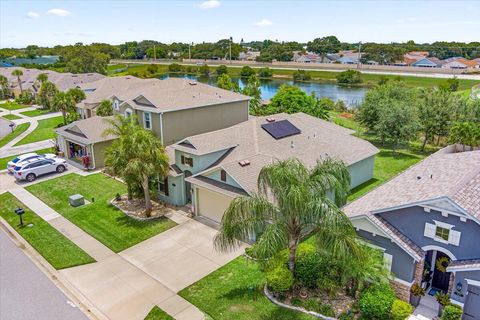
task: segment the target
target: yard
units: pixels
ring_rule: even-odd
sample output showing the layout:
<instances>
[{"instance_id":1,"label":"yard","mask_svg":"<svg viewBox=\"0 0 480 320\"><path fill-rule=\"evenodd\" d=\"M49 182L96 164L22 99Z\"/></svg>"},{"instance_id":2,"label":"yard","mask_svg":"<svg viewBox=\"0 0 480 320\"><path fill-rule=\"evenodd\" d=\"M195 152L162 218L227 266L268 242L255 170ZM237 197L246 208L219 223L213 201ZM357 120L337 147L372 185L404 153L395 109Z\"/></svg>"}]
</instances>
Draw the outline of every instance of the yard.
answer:
<instances>
[{"instance_id":1,"label":"yard","mask_svg":"<svg viewBox=\"0 0 480 320\"><path fill-rule=\"evenodd\" d=\"M4 219L36 250L56 269L61 269L80 265L95 262L95 260L41 218L31 211L11 194L8 192L0 195L0 216ZM23 219L25 226L19 227L19 218L13 211L18 208L23 208L25 212Z\"/></svg>"},{"instance_id":2,"label":"yard","mask_svg":"<svg viewBox=\"0 0 480 320\"><path fill-rule=\"evenodd\" d=\"M0 170L2 170L6 169L7 163L12 159L20 155L13 155L4 158L0 158ZM32 152L36 152L38 154L48 153L52 153L54 152L53 148L45 148L47 149L43 149L34 151Z\"/></svg>"},{"instance_id":3,"label":"yard","mask_svg":"<svg viewBox=\"0 0 480 320\"><path fill-rule=\"evenodd\" d=\"M22 112L19 113L22 114L22 115L30 117L34 117L51 113L52 111L48 109L37 109L28 111Z\"/></svg>"},{"instance_id":4,"label":"yard","mask_svg":"<svg viewBox=\"0 0 480 320\"><path fill-rule=\"evenodd\" d=\"M157 306L155 306L149 313L145 318L144 320L173 320L174 318L169 315L164 311L162 310Z\"/></svg>"},{"instance_id":5,"label":"yard","mask_svg":"<svg viewBox=\"0 0 480 320\"><path fill-rule=\"evenodd\" d=\"M38 121L38 127L29 134L15 145L22 145L36 142L46 140L52 139L56 137L54 130L56 128L63 123L63 117L59 116Z\"/></svg>"},{"instance_id":6,"label":"yard","mask_svg":"<svg viewBox=\"0 0 480 320\"><path fill-rule=\"evenodd\" d=\"M20 119L22 118L14 114L8 114L1 117L8 120L13 120Z\"/></svg>"},{"instance_id":7,"label":"yard","mask_svg":"<svg viewBox=\"0 0 480 320\"><path fill-rule=\"evenodd\" d=\"M100 173L83 177L76 174L70 174L27 187L28 190L69 220L94 237L115 252L119 252L166 230L176 225L173 221L163 218L146 222L138 221L128 217L109 203L117 193L122 194L126 192L125 185ZM68 205L68 195L81 194L92 203L75 208Z\"/></svg>"},{"instance_id":8,"label":"yard","mask_svg":"<svg viewBox=\"0 0 480 320\"><path fill-rule=\"evenodd\" d=\"M31 123L24 123L17 126L16 127L13 132L10 133L0 139L0 147L2 147L24 132L29 128L30 124Z\"/></svg>"},{"instance_id":9,"label":"yard","mask_svg":"<svg viewBox=\"0 0 480 320\"><path fill-rule=\"evenodd\" d=\"M28 105L19 104L15 102L8 102L0 104L0 108L2 108L8 110L16 110L30 107L32 106Z\"/></svg>"}]
</instances>

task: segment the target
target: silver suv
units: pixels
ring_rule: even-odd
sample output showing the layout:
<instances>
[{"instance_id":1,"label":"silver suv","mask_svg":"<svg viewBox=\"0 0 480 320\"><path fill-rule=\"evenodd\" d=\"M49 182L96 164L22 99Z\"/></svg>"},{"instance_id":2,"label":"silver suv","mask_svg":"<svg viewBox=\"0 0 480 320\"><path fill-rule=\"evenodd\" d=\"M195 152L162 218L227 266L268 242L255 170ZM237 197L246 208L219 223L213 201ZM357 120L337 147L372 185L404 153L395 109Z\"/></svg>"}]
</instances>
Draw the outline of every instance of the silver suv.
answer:
<instances>
[{"instance_id":1,"label":"silver suv","mask_svg":"<svg viewBox=\"0 0 480 320\"><path fill-rule=\"evenodd\" d=\"M37 158L21 162L19 166L14 166L13 173L14 177L18 180L26 180L29 182L33 181L39 176L53 172L61 173L65 171L68 166L65 159L57 158L50 159L44 158Z\"/></svg>"}]
</instances>

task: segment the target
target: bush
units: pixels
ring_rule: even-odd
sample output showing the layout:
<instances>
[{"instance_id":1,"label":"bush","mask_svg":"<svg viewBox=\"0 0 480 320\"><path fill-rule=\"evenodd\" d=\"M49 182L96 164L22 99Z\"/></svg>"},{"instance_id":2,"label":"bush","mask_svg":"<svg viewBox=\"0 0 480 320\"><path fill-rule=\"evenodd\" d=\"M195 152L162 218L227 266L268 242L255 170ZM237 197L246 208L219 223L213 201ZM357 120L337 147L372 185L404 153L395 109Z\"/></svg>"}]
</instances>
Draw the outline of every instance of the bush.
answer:
<instances>
[{"instance_id":1,"label":"bush","mask_svg":"<svg viewBox=\"0 0 480 320\"><path fill-rule=\"evenodd\" d=\"M194 74L198 73L199 69L195 66L187 66L185 70L187 74L188 73L190 74Z\"/></svg>"},{"instance_id":2,"label":"bush","mask_svg":"<svg viewBox=\"0 0 480 320\"><path fill-rule=\"evenodd\" d=\"M451 304L452 305L447 305L444 309L441 318L441 320L460 320L463 312L461 308L459 306Z\"/></svg>"},{"instance_id":3,"label":"bush","mask_svg":"<svg viewBox=\"0 0 480 320\"><path fill-rule=\"evenodd\" d=\"M258 74L259 77L262 78L269 78L273 76L273 72L270 68L266 67L264 68L259 69Z\"/></svg>"},{"instance_id":4,"label":"bush","mask_svg":"<svg viewBox=\"0 0 480 320\"><path fill-rule=\"evenodd\" d=\"M347 313L345 312L341 314L338 318L338 320L353 320L354 318L354 314L352 313Z\"/></svg>"},{"instance_id":5,"label":"bush","mask_svg":"<svg viewBox=\"0 0 480 320\"><path fill-rule=\"evenodd\" d=\"M15 98L15 102L22 104L29 104L33 102L34 98L33 99L33 95L30 91L26 91L26 90L22 92L16 100Z\"/></svg>"},{"instance_id":6,"label":"bush","mask_svg":"<svg viewBox=\"0 0 480 320\"><path fill-rule=\"evenodd\" d=\"M251 76L251 75L255 75L256 73L254 69L248 66L243 66L241 70L241 77L245 77L247 78Z\"/></svg>"},{"instance_id":7,"label":"bush","mask_svg":"<svg viewBox=\"0 0 480 320\"><path fill-rule=\"evenodd\" d=\"M216 74L219 76L223 74L228 74L228 71L227 66L223 65L219 65L221 66L218 66L216 70Z\"/></svg>"},{"instance_id":8,"label":"bush","mask_svg":"<svg viewBox=\"0 0 480 320\"><path fill-rule=\"evenodd\" d=\"M203 64L199 69L200 74L204 76L209 76L210 72L210 69L208 65L207 64Z\"/></svg>"},{"instance_id":9,"label":"bush","mask_svg":"<svg viewBox=\"0 0 480 320\"><path fill-rule=\"evenodd\" d=\"M268 272L267 272L266 276L268 287L272 289L275 292L285 292L289 290L293 286L294 280L292 273L285 267L280 266Z\"/></svg>"},{"instance_id":10,"label":"bush","mask_svg":"<svg viewBox=\"0 0 480 320\"><path fill-rule=\"evenodd\" d=\"M311 75L304 70L298 70L293 73L293 77L294 81L306 81L311 80Z\"/></svg>"},{"instance_id":11,"label":"bush","mask_svg":"<svg viewBox=\"0 0 480 320\"><path fill-rule=\"evenodd\" d=\"M395 299L395 295L393 290L387 285L381 286L372 286L368 288L364 291L360 297L359 302L359 306L363 316L368 319L375 320L379 320L388 319L392 305Z\"/></svg>"},{"instance_id":12,"label":"bush","mask_svg":"<svg viewBox=\"0 0 480 320\"><path fill-rule=\"evenodd\" d=\"M306 300L303 307L309 311L313 311L323 315L326 316L334 317L335 316L334 311L331 305L329 304L320 304L318 300L310 298Z\"/></svg>"},{"instance_id":13,"label":"bush","mask_svg":"<svg viewBox=\"0 0 480 320\"><path fill-rule=\"evenodd\" d=\"M183 66L177 63L173 63L168 66L168 71L171 72L183 72L184 70Z\"/></svg>"},{"instance_id":14,"label":"bush","mask_svg":"<svg viewBox=\"0 0 480 320\"><path fill-rule=\"evenodd\" d=\"M338 74L336 78L338 83L343 84L357 84L362 82L361 75L360 71L354 70L347 70Z\"/></svg>"},{"instance_id":15,"label":"bush","mask_svg":"<svg viewBox=\"0 0 480 320\"><path fill-rule=\"evenodd\" d=\"M413 307L408 303L404 301L397 299L393 302L392 306L391 313L392 320L405 320L413 311Z\"/></svg>"},{"instance_id":16,"label":"bush","mask_svg":"<svg viewBox=\"0 0 480 320\"><path fill-rule=\"evenodd\" d=\"M302 286L309 288L315 288L317 285L317 280L319 276L321 269L321 259L320 255L316 252L315 248L311 249L307 247L303 248L303 252L299 250L297 257L295 272L295 279L299 281Z\"/></svg>"}]
</instances>

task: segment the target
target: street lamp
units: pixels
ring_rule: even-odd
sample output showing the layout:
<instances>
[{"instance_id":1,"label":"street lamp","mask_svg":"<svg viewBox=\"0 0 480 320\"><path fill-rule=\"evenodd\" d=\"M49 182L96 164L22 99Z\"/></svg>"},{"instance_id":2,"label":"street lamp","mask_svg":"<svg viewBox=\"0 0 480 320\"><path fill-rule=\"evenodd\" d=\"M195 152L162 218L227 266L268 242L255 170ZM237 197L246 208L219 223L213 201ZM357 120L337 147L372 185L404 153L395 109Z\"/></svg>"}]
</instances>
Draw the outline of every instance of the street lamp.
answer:
<instances>
[{"instance_id":1,"label":"street lamp","mask_svg":"<svg viewBox=\"0 0 480 320\"><path fill-rule=\"evenodd\" d=\"M20 220L20 224L17 226L22 226L23 228L23 221L22 216L25 212L24 209L23 209L19 207L20 208L15 209L15 211L14 212L19 216Z\"/></svg>"},{"instance_id":2,"label":"street lamp","mask_svg":"<svg viewBox=\"0 0 480 320\"><path fill-rule=\"evenodd\" d=\"M190 44L189 42L189 60L191 60L191 46L193 46L193 42Z\"/></svg>"},{"instance_id":3,"label":"street lamp","mask_svg":"<svg viewBox=\"0 0 480 320\"><path fill-rule=\"evenodd\" d=\"M229 52L230 63L231 65L232 55L232 43L233 39L234 38L230 37Z\"/></svg>"},{"instance_id":4,"label":"street lamp","mask_svg":"<svg viewBox=\"0 0 480 320\"><path fill-rule=\"evenodd\" d=\"M10 123L9 126L11 130L12 133L14 130L14 125L15 127L14 123Z\"/></svg>"}]
</instances>

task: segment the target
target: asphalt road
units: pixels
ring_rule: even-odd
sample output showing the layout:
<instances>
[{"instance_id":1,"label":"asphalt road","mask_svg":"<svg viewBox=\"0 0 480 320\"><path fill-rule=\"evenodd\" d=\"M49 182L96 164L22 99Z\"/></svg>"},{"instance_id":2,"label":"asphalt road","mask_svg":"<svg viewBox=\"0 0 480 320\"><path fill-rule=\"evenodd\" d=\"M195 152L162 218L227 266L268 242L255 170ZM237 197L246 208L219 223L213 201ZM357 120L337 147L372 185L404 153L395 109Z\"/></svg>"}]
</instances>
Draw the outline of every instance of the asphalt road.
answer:
<instances>
[{"instance_id":1,"label":"asphalt road","mask_svg":"<svg viewBox=\"0 0 480 320\"><path fill-rule=\"evenodd\" d=\"M87 318L55 285L8 237L3 229L0 229L0 320L80 320L87 320Z\"/></svg>"}]
</instances>

